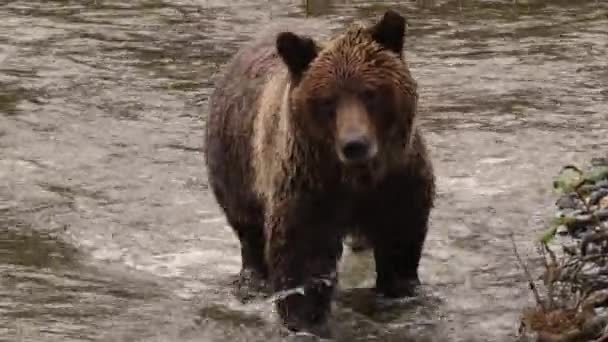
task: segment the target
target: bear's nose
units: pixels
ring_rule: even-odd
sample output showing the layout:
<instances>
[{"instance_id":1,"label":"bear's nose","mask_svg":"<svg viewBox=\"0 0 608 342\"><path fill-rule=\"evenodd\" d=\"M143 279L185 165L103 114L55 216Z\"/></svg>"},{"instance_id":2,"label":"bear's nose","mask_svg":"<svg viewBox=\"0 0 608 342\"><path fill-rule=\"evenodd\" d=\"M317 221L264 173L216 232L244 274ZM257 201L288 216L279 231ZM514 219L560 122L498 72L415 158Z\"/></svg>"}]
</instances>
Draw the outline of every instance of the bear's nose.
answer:
<instances>
[{"instance_id":1,"label":"bear's nose","mask_svg":"<svg viewBox=\"0 0 608 342\"><path fill-rule=\"evenodd\" d=\"M369 138L365 136L354 136L347 139L342 143L341 150L341 154L345 162L361 162L365 161L373 156L373 151L372 144Z\"/></svg>"}]
</instances>

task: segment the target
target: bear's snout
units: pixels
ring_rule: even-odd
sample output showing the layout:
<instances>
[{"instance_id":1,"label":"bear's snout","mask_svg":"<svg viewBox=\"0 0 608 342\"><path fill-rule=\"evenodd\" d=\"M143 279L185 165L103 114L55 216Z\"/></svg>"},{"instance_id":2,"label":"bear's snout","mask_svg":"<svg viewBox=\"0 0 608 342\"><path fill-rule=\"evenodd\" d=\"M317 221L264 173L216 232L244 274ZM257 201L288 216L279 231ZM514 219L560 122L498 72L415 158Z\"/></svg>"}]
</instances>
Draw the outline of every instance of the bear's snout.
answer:
<instances>
[{"instance_id":1,"label":"bear's snout","mask_svg":"<svg viewBox=\"0 0 608 342\"><path fill-rule=\"evenodd\" d=\"M346 163L359 163L364 162L374 157L377 150L376 146L367 135L354 133L346 137L340 144L340 149L339 154L342 161Z\"/></svg>"},{"instance_id":2,"label":"bear's snout","mask_svg":"<svg viewBox=\"0 0 608 342\"><path fill-rule=\"evenodd\" d=\"M336 113L337 137L337 152L339 157L342 162L347 164L364 163L374 158L378 152L377 143L375 138L373 126L367 111L361 102L354 98L349 98L341 103Z\"/></svg>"}]
</instances>

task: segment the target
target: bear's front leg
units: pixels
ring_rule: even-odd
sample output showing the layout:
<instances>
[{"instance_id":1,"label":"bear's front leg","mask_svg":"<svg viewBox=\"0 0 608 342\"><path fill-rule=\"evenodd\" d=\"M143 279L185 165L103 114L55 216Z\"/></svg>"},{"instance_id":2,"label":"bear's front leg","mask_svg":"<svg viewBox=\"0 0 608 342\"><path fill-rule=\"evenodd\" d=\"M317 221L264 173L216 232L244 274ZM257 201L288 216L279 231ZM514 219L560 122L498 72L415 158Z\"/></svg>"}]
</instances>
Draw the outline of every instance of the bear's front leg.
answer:
<instances>
[{"instance_id":1,"label":"bear's front leg","mask_svg":"<svg viewBox=\"0 0 608 342\"><path fill-rule=\"evenodd\" d=\"M380 200L380 194L378 200L368 204L373 213L367 217L367 228L372 238L376 268L376 291L388 297L396 297L413 296L417 287L420 283L418 272L419 264L428 229L428 221L433 202L432 192L428 190L430 188L429 183L422 180L398 180L387 183L380 193L385 200Z\"/></svg>"},{"instance_id":2,"label":"bear's front leg","mask_svg":"<svg viewBox=\"0 0 608 342\"><path fill-rule=\"evenodd\" d=\"M268 240L267 259L269 267L271 284L278 297L276 305L280 317L285 325L292 331L304 331L326 337L330 335L327 319L330 312L332 295L337 282L337 260L342 253L341 234L332 223L331 207L318 199L300 197L276 203L270 214L267 228Z\"/></svg>"},{"instance_id":3,"label":"bear's front leg","mask_svg":"<svg viewBox=\"0 0 608 342\"><path fill-rule=\"evenodd\" d=\"M231 224L239 239L241 247L241 259L242 265L241 270L237 279L234 283L237 297L244 302L266 292L267 282L267 268L264 256L265 243L263 229L263 223L245 223L230 221Z\"/></svg>"},{"instance_id":4,"label":"bear's front leg","mask_svg":"<svg viewBox=\"0 0 608 342\"><path fill-rule=\"evenodd\" d=\"M388 297L393 298L411 296L415 295L416 288L420 283L418 272L419 263L425 238L426 228L421 225L413 225L408 221L407 226L412 228L407 235L403 230L395 232L395 230L383 237L379 237L374 242L374 255L376 266L376 290L380 293Z\"/></svg>"}]
</instances>

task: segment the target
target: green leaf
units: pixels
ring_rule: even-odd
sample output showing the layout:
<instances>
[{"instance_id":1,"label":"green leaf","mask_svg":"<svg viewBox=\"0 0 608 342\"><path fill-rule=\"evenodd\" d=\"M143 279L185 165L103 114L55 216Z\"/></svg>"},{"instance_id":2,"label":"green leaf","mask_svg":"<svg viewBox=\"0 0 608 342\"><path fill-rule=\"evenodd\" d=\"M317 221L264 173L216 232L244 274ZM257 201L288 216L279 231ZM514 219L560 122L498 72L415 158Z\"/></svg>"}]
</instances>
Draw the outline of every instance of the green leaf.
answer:
<instances>
[{"instance_id":1,"label":"green leaf","mask_svg":"<svg viewBox=\"0 0 608 342\"><path fill-rule=\"evenodd\" d=\"M608 179L608 166L601 166L603 167L598 167L592 170L586 175L585 179L595 182L605 179Z\"/></svg>"},{"instance_id":2,"label":"green leaf","mask_svg":"<svg viewBox=\"0 0 608 342\"><path fill-rule=\"evenodd\" d=\"M554 238L556 234L557 230L557 226L552 226L544 231L541 236L540 238L540 242L544 244L547 244L551 242Z\"/></svg>"},{"instance_id":3,"label":"green leaf","mask_svg":"<svg viewBox=\"0 0 608 342\"><path fill-rule=\"evenodd\" d=\"M583 180L583 176L581 173L570 168L564 168L557 176L554 181L553 184L554 189L561 193L565 193L573 191L576 187Z\"/></svg>"}]
</instances>

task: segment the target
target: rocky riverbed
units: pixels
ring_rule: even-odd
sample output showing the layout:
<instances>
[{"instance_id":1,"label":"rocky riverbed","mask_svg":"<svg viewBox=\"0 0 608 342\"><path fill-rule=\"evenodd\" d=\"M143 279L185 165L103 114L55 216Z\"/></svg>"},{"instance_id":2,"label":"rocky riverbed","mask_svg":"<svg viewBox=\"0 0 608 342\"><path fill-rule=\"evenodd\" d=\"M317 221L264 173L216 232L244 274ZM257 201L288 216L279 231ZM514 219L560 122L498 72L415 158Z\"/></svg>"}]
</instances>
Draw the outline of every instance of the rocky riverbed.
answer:
<instances>
[{"instance_id":1,"label":"rocky riverbed","mask_svg":"<svg viewBox=\"0 0 608 342\"><path fill-rule=\"evenodd\" d=\"M608 157L592 159L589 165L583 169L573 165L565 166L554 182L554 188L560 195L556 202L557 212L548 229L541 237L539 249L543 256L545 269L540 284L536 284L530 273L520 259L528 276L531 289L534 293L537 306L524 311L520 330L522 339L526 341L558 341L563 342L586 341L608 341Z\"/></svg>"}]
</instances>

